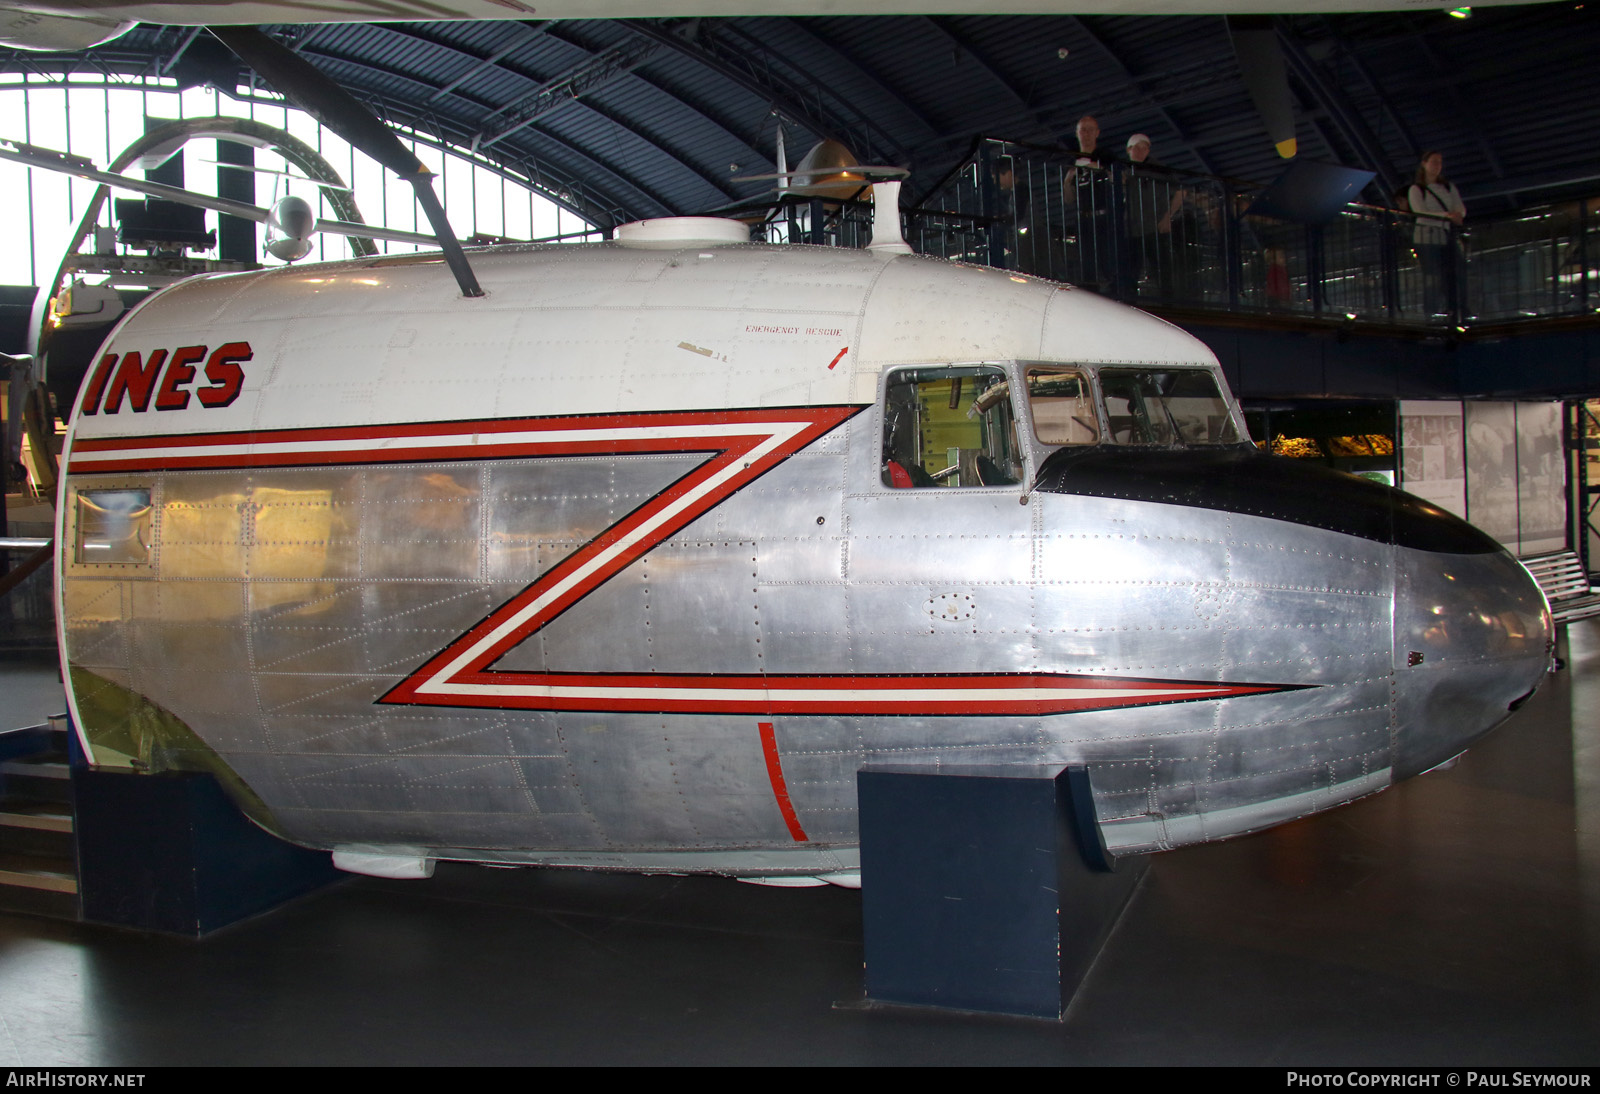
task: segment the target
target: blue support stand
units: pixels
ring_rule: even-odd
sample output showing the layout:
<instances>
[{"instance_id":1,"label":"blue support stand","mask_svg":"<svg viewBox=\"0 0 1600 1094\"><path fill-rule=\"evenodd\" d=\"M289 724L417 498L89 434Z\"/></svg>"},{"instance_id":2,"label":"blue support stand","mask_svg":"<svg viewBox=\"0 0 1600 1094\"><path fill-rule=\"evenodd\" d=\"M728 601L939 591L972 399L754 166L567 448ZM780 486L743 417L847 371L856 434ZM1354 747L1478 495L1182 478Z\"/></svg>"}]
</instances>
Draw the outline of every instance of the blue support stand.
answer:
<instances>
[{"instance_id":1,"label":"blue support stand","mask_svg":"<svg viewBox=\"0 0 1600 1094\"><path fill-rule=\"evenodd\" d=\"M868 766L858 774L862 866L866 997L871 1001L1053 1018L1062 1017L1133 894L1147 864L1144 855L1114 860L1106 850L1094 812L1087 768L1054 766L1040 768Z\"/></svg>"},{"instance_id":2,"label":"blue support stand","mask_svg":"<svg viewBox=\"0 0 1600 1094\"><path fill-rule=\"evenodd\" d=\"M73 772L82 919L92 922L192 936L202 935L347 876L333 867L330 853L302 849L267 833L249 821L227 797L211 775L199 773L143 774L87 769Z\"/></svg>"}]
</instances>

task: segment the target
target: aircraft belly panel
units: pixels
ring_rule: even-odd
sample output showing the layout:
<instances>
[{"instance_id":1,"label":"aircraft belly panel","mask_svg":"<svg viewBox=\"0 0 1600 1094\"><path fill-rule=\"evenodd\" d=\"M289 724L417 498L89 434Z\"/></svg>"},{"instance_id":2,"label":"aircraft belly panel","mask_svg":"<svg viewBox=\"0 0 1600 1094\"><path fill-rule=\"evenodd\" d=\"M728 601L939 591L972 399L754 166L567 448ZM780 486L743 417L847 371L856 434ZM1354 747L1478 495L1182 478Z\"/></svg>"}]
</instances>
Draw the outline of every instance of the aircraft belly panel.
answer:
<instances>
[{"instance_id":1,"label":"aircraft belly panel","mask_svg":"<svg viewBox=\"0 0 1600 1094\"><path fill-rule=\"evenodd\" d=\"M564 744L588 804L602 821L607 844L622 847L684 847L725 845L732 840L748 846L792 843L772 794L761 742L754 721L721 717L678 717L614 716L603 718L565 719L573 727L563 734Z\"/></svg>"},{"instance_id":2,"label":"aircraft belly panel","mask_svg":"<svg viewBox=\"0 0 1600 1094\"><path fill-rule=\"evenodd\" d=\"M72 642L72 664L103 672L127 672L131 656L127 624L130 614L130 602L136 582L111 578L107 579L80 579L62 582L63 617L68 619L67 629Z\"/></svg>"}]
</instances>

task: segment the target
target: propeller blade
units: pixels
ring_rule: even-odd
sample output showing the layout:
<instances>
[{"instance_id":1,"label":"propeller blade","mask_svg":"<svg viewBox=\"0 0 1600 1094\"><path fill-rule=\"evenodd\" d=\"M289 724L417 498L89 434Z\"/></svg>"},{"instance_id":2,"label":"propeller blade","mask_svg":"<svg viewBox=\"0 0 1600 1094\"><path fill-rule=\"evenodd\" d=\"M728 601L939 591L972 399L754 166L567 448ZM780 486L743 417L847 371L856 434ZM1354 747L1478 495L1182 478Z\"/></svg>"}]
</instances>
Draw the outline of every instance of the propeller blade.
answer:
<instances>
[{"instance_id":1,"label":"propeller blade","mask_svg":"<svg viewBox=\"0 0 1600 1094\"><path fill-rule=\"evenodd\" d=\"M1249 94L1280 157L1290 159L1296 155L1297 147L1294 107L1287 79L1285 62L1276 29L1270 16L1228 15L1227 22L1235 52Z\"/></svg>"}]
</instances>

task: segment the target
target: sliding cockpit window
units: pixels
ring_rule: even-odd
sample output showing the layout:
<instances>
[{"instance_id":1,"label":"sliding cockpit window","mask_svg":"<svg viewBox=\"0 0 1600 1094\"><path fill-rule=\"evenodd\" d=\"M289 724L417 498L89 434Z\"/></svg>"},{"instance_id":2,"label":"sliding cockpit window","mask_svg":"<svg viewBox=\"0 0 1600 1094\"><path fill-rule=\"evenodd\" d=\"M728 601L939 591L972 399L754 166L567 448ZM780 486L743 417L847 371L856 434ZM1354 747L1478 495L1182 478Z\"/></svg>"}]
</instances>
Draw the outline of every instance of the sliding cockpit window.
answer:
<instances>
[{"instance_id":1,"label":"sliding cockpit window","mask_svg":"<svg viewBox=\"0 0 1600 1094\"><path fill-rule=\"evenodd\" d=\"M889 376L886 389L881 482L895 488L979 487L1013 485L1022 480L1023 467L1006 372L995 365L900 369Z\"/></svg>"},{"instance_id":2,"label":"sliding cockpit window","mask_svg":"<svg viewBox=\"0 0 1600 1094\"><path fill-rule=\"evenodd\" d=\"M1026 371L1028 399L1035 440L1042 445L1055 446L1095 445L1100 441L1100 429L1094 393L1088 376L1080 369L1029 366Z\"/></svg>"}]
</instances>

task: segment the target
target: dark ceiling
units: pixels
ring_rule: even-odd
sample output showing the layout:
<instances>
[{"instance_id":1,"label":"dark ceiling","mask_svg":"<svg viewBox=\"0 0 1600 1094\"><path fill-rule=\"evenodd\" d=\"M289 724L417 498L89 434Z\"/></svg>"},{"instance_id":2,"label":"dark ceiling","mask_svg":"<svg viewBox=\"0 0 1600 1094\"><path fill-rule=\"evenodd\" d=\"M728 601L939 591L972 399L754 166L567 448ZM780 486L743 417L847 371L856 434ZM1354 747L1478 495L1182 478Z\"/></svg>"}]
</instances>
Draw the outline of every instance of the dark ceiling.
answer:
<instances>
[{"instance_id":1,"label":"dark ceiling","mask_svg":"<svg viewBox=\"0 0 1600 1094\"><path fill-rule=\"evenodd\" d=\"M912 202L961 160L979 135L1050 144L1069 140L1077 116L1092 111L1116 149L1136 130L1152 136L1157 160L1181 167L1265 183L1282 168L1245 88L1224 16L1097 16L827 17L278 26L265 28L389 119L471 148L527 176L597 223L707 211L763 192L770 184L732 179L775 170L775 130L782 119L791 164L824 135L841 139L864 162L909 166ZM1408 181L1420 150L1440 149L1473 214L1495 212L1600 188L1600 1L1478 9L1469 20L1428 12L1280 16L1275 20L1296 104L1300 157L1374 169L1385 193ZM120 40L76 55L0 51L0 71L174 75L185 83L232 83L239 67L217 42L187 28L140 26Z\"/></svg>"}]
</instances>

